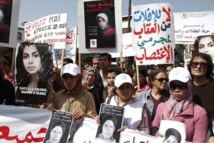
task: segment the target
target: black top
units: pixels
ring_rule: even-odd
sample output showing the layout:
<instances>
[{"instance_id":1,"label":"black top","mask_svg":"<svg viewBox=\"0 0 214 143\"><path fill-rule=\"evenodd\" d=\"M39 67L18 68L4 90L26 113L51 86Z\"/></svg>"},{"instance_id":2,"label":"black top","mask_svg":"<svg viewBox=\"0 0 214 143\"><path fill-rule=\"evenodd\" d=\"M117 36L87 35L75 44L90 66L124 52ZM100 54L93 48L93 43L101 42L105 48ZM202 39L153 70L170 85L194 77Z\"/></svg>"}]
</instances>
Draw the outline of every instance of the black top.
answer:
<instances>
[{"instance_id":1,"label":"black top","mask_svg":"<svg viewBox=\"0 0 214 143\"><path fill-rule=\"evenodd\" d=\"M5 105L15 105L15 89L11 82L7 81L9 80L3 79L0 78L0 104L3 104L3 101ZM4 101L5 99L5 103Z\"/></svg>"}]
</instances>

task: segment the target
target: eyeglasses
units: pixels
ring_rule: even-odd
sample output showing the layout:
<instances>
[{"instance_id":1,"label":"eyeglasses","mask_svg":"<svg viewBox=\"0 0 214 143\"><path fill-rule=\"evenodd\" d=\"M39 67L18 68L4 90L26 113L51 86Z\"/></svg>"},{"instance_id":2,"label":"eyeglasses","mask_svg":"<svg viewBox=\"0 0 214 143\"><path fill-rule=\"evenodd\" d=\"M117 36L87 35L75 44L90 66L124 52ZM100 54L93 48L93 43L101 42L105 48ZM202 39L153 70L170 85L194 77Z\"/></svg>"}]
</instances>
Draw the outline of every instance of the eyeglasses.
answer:
<instances>
[{"instance_id":1,"label":"eyeglasses","mask_svg":"<svg viewBox=\"0 0 214 143\"><path fill-rule=\"evenodd\" d=\"M177 89L177 88L181 90L187 89L188 88L188 84L187 83L183 83L177 84L170 83L169 86L170 89L173 90Z\"/></svg>"},{"instance_id":2,"label":"eyeglasses","mask_svg":"<svg viewBox=\"0 0 214 143\"><path fill-rule=\"evenodd\" d=\"M1 63L0 61L1 65L8 65L8 63L4 61L2 61Z\"/></svg>"},{"instance_id":3,"label":"eyeglasses","mask_svg":"<svg viewBox=\"0 0 214 143\"><path fill-rule=\"evenodd\" d=\"M164 82L162 81L168 82L170 80L167 78L161 78L157 79L154 80L157 80L160 82Z\"/></svg>"},{"instance_id":4,"label":"eyeglasses","mask_svg":"<svg viewBox=\"0 0 214 143\"><path fill-rule=\"evenodd\" d=\"M201 68L207 68L208 66L209 65L205 62L192 62L191 65L191 67L196 68L199 64Z\"/></svg>"}]
</instances>

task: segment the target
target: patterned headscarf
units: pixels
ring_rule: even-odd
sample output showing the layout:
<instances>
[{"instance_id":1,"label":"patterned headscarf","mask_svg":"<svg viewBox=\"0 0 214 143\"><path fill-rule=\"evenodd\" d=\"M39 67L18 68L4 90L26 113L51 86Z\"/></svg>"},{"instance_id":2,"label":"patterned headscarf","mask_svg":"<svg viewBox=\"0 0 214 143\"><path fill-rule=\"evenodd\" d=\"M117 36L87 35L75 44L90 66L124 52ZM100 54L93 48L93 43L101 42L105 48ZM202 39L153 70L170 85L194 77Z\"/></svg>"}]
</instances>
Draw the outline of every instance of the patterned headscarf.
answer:
<instances>
[{"instance_id":1,"label":"patterned headscarf","mask_svg":"<svg viewBox=\"0 0 214 143\"><path fill-rule=\"evenodd\" d=\"M167 103L168 111L167 118L171 120L173 120L175 116L183 112L189 105L192 101L193 96L192 93L192 87L191 80L190 80L187 82L188 86L186 98L180 101L175 100L170 90L170 93L171 95L169 100L165 103Z\"/></svg>"}]
</instances>

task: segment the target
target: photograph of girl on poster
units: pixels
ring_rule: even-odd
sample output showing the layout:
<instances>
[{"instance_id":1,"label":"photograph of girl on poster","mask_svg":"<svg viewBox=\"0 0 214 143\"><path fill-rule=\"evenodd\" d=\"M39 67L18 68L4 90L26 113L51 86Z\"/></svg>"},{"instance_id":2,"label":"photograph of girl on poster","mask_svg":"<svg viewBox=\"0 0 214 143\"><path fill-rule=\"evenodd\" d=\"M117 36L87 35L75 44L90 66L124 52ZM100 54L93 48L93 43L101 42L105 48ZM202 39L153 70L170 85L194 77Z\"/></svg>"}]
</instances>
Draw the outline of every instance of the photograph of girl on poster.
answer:
<instances>
[{"instance_id":1,"label":"photograph of girl on poster","mask_svg":"<svg viewBox=\"0 0 214 143\"><path fill-rule=\"evenodd\" d=\"M114 0L99 0L101 1L86 2L84 3L85 17L85 23L86 43L86 48L91 48L89 49L98 48L114 48L116 47L115 32L115 25Z\"/></svg>"},{"instance_id":2,"label":"photograph of girl on poster","mask_svg":"<svg viewBox=\"0 0 214 143\"><path fill-rule=\"evenodd\" d=\"M16 82L15 84L17 89L16 92L16 102L18 103L35 104L40 104L45 103L46 99L46 96L50 86L50 82L52 75L53 62L52 57L52 53L47 44L39 43L23 43L18 47L17 51L16 62Z\"/></svg>"}]
</instances>

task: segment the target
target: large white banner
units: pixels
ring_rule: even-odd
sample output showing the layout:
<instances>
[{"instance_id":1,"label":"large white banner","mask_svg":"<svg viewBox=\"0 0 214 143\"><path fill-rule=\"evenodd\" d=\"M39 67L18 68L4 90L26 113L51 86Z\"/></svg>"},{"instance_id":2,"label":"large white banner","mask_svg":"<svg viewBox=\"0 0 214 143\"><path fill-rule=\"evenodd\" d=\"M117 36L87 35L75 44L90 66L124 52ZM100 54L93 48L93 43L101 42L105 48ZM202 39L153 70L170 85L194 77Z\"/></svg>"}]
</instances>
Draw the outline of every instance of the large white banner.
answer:
<instances>
[{"instance_id":1,"label":"large white banner","mask_svg":"<svg viewBox=\"0 0 214 143\"><path fill-rule=\"evenodd\" d=\"M50 110L25 107L10 106L0 105L0 142L3 143L42 143L45 137L48 127L52 113ZM95 120L89 118L85 118L82 124L75 134L73 139L73 143L103 143L103 141L99 141L96 137L96 133L98 126ZM120 140L119 143L162 143L164 138L157 138L153 136L147 135L135 130L126 129L125 131L121 132ZM183 135L183 126L178 128L172 124L168 124L164 126L167 127L174 127L178 129ZM159 129L164 135L165 129ZM182 141L184 143L184 137Z\"/></svg>"},{"instance_id":2,"label":"large white banner","mask_svg":"<svg viewBox=\"0 0 214 143\"><path fill-rule=\"evenodd\" d=\"M18 23L19 14L20 4L20 0L1 0L0 3L0 47L7 47L16 48L17 41Z\"/></svg>"},{"instance_id":3,"label":"large white banner","mask_svg":"<svg viewBox=\"0 0 214 143\"><path fill-rule=\"evenodd\" d=\"M133 46L136 56L136 65L140 65L161 64L173 64L174 62L174 49L175 45L174 34L174 23L172 11L172 3L157 3L159 4L155 4L141 5L133 6L132 15L132 30Z\"/></svg>"},{"instance_id":4,"label":"large white banner","mask_svg":"<svg viewBox=\"0 0 214 143\"><path fill-rule=\"evenodd\" d=\"M45 43L52 44L54 45L54 49L64 49L65 47L66 38L67 22L67 13L62 13L64 14L56 14L43 17L37 20L32 21L25 24L24 28L25 40L30 40L35 43Z\"/></svg>"},{"instance_id":5,"label":"large white banner","mask_svg":"<svg viewBox=\"0 0 214 143\"><path fill-rule=\"evenodd\" d=\"M186 43L193 44L197 36L204 35L213 35L214 33L214 29L213 24L214 26L214 21L210 19L214 19L214 11L205 11L203 12L191 12L177 13L173 13L174 17L175 25L175 39L176 43L182 43L183 45L184 41Z\"/></svg>"}]
</instances>

